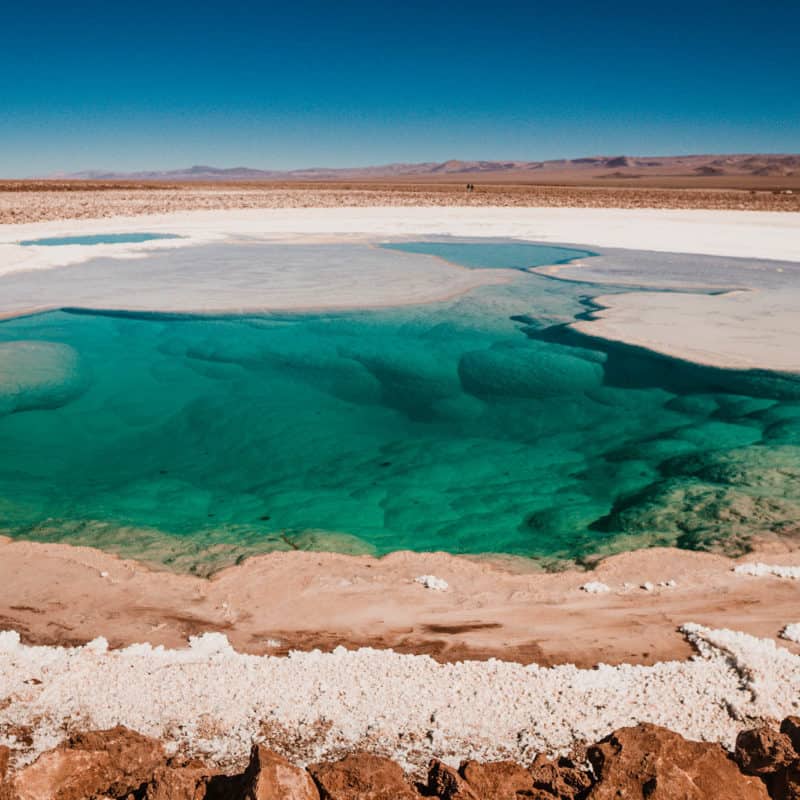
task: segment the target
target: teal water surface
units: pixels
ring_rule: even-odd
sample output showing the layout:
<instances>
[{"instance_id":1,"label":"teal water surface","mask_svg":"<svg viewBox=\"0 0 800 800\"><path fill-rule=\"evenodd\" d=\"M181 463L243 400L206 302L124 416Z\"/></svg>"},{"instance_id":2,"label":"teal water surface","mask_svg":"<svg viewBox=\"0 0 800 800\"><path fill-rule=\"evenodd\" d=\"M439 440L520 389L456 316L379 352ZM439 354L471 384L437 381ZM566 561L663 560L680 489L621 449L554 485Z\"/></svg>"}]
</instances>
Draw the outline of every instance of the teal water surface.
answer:
<instances>
[{"instance_id":1,"label":"teal water surface","mask_svg":"<svg viewBox=\"0 0 800 800\"><path fill-rule=\"evenodd\" d=\"M591 251L525 242L425 241L423 242L404 242L383 244L383 248L412 253L436 256L465 267L472 268L516 269L521 270L533 267L566 263L594 255Z\"/></svg>"},{"instance_id":2,"label":"teal water surface","mask_svg":"<svg viewBox=\"0 0 800 800\"><path fill-rule=\"evenodd\" d=\"M211 318L57 311L0 324L0 532L25 538L86 543L188 569L202 569L261 550L311 548L382 554L399 549L518 554L555 564L658 543L739 553L755 535L786 533L800 516L800 383L777 375L710 370L581 337L563 324L591 310L590 295L619 291L522 273L506 285L486 287L446 303L376 311ZM534 254L495 246L499 263L521 266ZM448 251L437 242L438 254L462 261L467 244Z\"/></svg>"},{"instance_id":3,"label":"teal water surface","mask_svg":"<svg viewBox=\"0 0 800 800\"><path fill-rule=\"evenodd\" d=\"M140 243L152 240L164 240L181 238L180 236L172 234L144 233L124 233L120 234L102 234L79 236L49 237L20 241L19 244L23 246L52 246L75 245L124 244L131 244Z\"/></svg>"}]
</instances>

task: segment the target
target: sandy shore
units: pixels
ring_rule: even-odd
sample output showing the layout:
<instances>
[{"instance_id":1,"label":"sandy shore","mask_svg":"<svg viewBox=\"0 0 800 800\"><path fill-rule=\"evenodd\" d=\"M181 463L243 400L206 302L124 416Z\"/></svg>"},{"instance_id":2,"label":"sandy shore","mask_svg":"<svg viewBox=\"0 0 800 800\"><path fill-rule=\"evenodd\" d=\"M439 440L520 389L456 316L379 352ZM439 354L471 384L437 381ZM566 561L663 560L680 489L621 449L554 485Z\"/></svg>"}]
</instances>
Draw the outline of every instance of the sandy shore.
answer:
<instances>
[{"instance_id":1,"label":"sandy shore","mask_svg":"<svg viewBox=\"0 0 800 800\"><path fill-rule=\"evenodd\" d=\"M590 572L575 570L543 574L525 559L480 560L441 554L399 552L380 559L326 553L292 552L266 554L218 572L210 579L161 571L90 548L1 540L0 549L0 628L18 630L26 642L38 644L83 644L97 636L105 636L114 648L141 642L180 648L191 635L222 630L240 652L281 654L297 649L373 646L405 653L427 653L443 661L492 658L544 665L572 663L589 668L599 662L651 664L664 659L686 658L690 650L677 628L688 620L716 628L729 627L775 641L784 626L797 621L800 581L739 575L731 570L735 563L762 561L778 564L800 564L800 554L782 552L779 544L734 562L722 556L659 548L608 557ZM414 579L429 574L447 581L446 591L429 590ZM607 584L609 591L595 595L579 588L591 580ZM796 644L781 643L800 653Z\"/></svg>"},{"instance_id":2,"label":"sandy shore","mask_svg":"<svg viewBox=\"0 0 800 800\"><path fill-rule=\"evenodd\" d=\"M444 300L479 286L506 280L501 270L464 270L431 257L388 252L363 246L383 238L441 235L510 238L544 242L578 242L579 247L618 248L599 258L538 270L565 279L672 289L668 292L631 293L600 298L603 310L573 326L585 334L644 347L670 356L718 367L800 372L800 332L795 319L800 296L800 215L759 212L525 208L321 208L184 212L151 216L9 225L0 228L0 276L13 276L0 297L0 317L60 306L127 310L233 312L372 307ZM53 236L144 231L177 234L184 238L127 245L18 246L18 241ZM238 271L222 249L216 262L208 249L201 264L191 258L192 246L244 245L255 240L277 244L275 263L267 261L254 270L249 261ZM115 282L103 278L118 259L124 264L149 255L149 271L115 268ZM335 255L341 242L362 245L363 258L355 258L352 250ZM325 258L314 257L314 244L326 243ZM34 273L61 268L45 282ZM694 265L691 258L713 256L730 259L721 263L706 258ZM733 288L745 291L708 294Z\"/></svg>"},{"instance_id":3,"label":"sandy shore","mask_svg":"<svg viewBox=\"0 0 800 800\"><path fill-rule=\"evenodd\" d=\"M0 678L6 694L0 710L0 743L11 747L18 767L61 742L72 730L124 726L164 741L169 749L219 764L244 764L252 741L265 741L299 763L335 758L358 749L389 755L410 770L420 772L432 756L457 763L465 757L488 761L506 757L528 764L537 753L567 753L618 728L644 722L659 724L690 738L718 742L731 749L739 731L756 721L796 714L800 707L800 658L771 642L736 632L687 624L682 633L698 654L690 660L663 662L650 667L602 666L590 671L563 665L547 669L493 661L438 664L430 658L371 650L295 653L286 658L239 655L220 633L194 638L189 649L168 650L140 645L109 653L105 640L99 638L82 648L33 648L21 646L15 633L0 634Z\"/></svg>"},{"instance_id":4,"label":"sandy shore","mask_svg":"<svg viewBox=\"0 0 800 800\"><path fill-rule=\"evenodd\" d=\"M382 559L297 552L261 556L206 579L160 572L89 549L5 541L0 544L1 628L17 632L0 634L0 743L10 746L18 766L62 741L71 730L122 725L163 740L170 748L223 765L242 765L253 740L268 742L299 763L332 758L356 749L392 756L413 772L422 770L430 757L529 760L537 753L563 753L625 725L647 720L691 737L731 747L738 731L757 721L800 711L800 645L775 637L797 617L800 580L735 573L732 561L718 556L661 549L610 557L592 572L520 573L519 563L491 564L446 555L398 553ZM800 564L797 553L763 553L739 562L769 559L771 564ZM447 590L429 589L414 579L428 572L447 582ZM601 581L609 591L593 593L580 588ZM50 647L26 647L22 642L58 644Z\"/></svg>"}]
</instances>

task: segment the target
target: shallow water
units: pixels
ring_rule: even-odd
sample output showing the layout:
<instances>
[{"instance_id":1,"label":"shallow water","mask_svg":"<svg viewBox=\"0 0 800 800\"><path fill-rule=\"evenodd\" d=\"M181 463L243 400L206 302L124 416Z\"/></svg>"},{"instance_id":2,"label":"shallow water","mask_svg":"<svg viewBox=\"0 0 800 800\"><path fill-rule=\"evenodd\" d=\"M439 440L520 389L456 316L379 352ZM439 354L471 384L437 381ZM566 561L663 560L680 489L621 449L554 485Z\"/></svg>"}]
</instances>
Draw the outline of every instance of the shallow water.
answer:
<instances>
[{"instance_id":1,"label":"shallow water","mask_svg":"<svg viewBox=\"0 0 800 800\"><path fill-rule=\"evenodd\" d=\"M79 236L51 237L20 241L19 244L23 246L49 246L80 245L87 246L103 244L134 244L154 240L176 239L182 237L172 234L144 233L123 233L121 234L103 234Z\"/></svg>"},{"instance_id":2,"label":"shallow water","mask_svg":"<svg viewBox=\"0 0 800 800\"><path fill-rule=\"evenodd\" d=\"M426 241L422 242L384 243L383 248L410 253L436 256L465 267L472 268L516 269L520 270L547 265L565 264L594 254L590 251L571 248L521 242L486 241L482 242L470 241Z\"/></svg>"},{"instance_id":3,"label":"shallow water","mask_svg":"<svg viewBox=\"0 0 800 800\"><path fill-rule=\"evenodd\" d=\"M485 287L450 302L378 311L210 318L56 311L0 324L0 532L27 538L87 543L185 568L231 560L259 550L301 548L382 553L400 549L519 554L553 563L658 543L739 552L754 534L791 535L800 513L800 382L774 375L710 370L577 336L562 326L591 307L587 298L619 289L561 281L522 272L506 285ZM463 244L448 255L463 259Z\"/></svg>"}]
</instances>

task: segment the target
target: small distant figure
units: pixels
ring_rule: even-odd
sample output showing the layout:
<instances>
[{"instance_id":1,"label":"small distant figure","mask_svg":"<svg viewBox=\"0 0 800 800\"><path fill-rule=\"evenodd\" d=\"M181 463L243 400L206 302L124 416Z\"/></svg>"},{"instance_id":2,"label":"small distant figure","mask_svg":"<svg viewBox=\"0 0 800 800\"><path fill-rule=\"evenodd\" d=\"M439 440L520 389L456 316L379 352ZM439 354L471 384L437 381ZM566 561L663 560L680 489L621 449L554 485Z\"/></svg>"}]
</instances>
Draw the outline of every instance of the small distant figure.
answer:
<instances>
[{"instance_id":1,"label":"small distant figure","mask_svg":"<svg viewBox=\"0 0 800 800\"><path fill-rule=\"evenodd\" d=\"M469 192L473 192L474 190L474 185L470 183L469 182L466 186L466 191Z\"/></svg>"}]
</instances>

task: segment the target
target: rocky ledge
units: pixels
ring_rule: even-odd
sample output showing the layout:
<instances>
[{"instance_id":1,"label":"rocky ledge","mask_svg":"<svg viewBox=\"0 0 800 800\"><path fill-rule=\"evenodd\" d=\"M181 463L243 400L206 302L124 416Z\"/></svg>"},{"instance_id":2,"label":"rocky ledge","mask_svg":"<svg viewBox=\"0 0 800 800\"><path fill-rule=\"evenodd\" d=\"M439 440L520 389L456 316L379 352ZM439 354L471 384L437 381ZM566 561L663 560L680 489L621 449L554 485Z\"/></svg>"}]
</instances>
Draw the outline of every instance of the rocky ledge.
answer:
<instances>
[{"instance_id":1,"label":"rocky ledge","mask_svg":"<svg viewBox=\"0 0 800 800\"><path fill-rule=\"evenodd\" d=\"M415 800L426 797L447 800L606 800L619 797L634 800L755 800L800 798L800 717L788 717L779 727L763 726L741 732L732 755L719 745L690 741L662 727L646 724L620 729L585 750L585 758L580 763L564 758L552 760L540 755L526 767L511 761L488 762L464 761L457 770L436 759L430 763L426 779L414 783L392 759L366 753L352 753L338 761L299 767L262 745L254 745L244 773L228 775L202 762L168 757L162 743L123 727L74 735L62 745L39 756L35 762L15 770L9 768L10 750L0 747L0 800Z\"/></svg>"}]
</instances>

